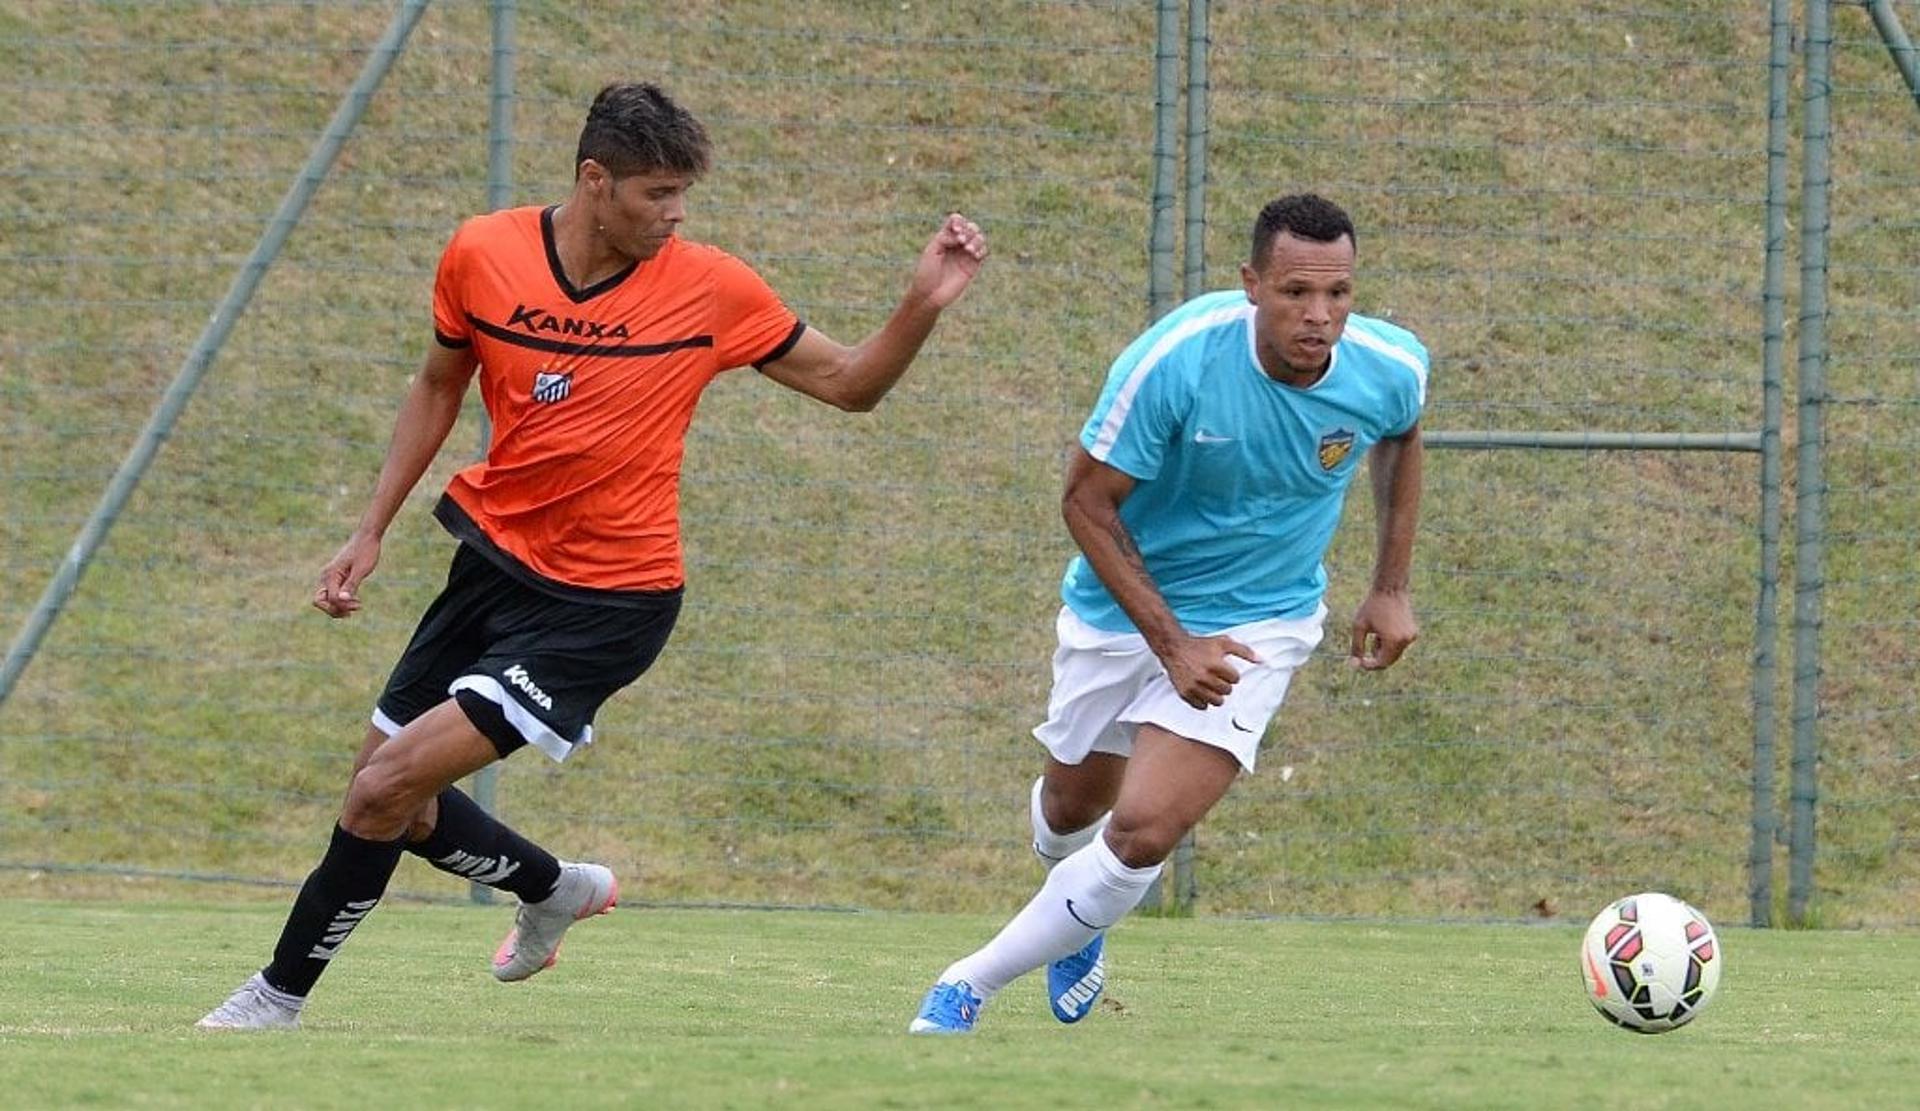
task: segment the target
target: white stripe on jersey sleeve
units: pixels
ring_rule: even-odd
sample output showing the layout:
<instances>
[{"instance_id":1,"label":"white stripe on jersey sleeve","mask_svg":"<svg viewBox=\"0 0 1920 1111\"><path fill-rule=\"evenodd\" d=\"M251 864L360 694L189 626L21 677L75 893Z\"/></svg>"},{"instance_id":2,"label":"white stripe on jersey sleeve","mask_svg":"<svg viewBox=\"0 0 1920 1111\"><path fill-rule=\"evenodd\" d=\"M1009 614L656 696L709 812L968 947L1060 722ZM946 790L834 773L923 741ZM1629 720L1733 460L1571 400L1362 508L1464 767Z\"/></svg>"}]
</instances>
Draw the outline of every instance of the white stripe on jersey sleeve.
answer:
<instances>
[{"instance_id":1,"label":"white stripe on jersey sleeve","mask_svg":"<svg viewBox=\"0 0 1920 1111\"><path fill-rule=\"evenodd\" d=\"M1133 399L1153 369L1184 341L1196 334L1251 315L1254 307L1249 303L1243 303L1201 314L1176 325L1157 341L1136 363L1115 395L1097 432L1089 454L1098 461L1106 462L1129 413Z\"/></svg>"},{"instance_id":2,"label":"white stripe on jersey sleeve","mask_svg":"<svg viewBox=\"0 0 1920 1111\"><path fill-rule=\"evenodd\" d=\"M1427 363L1415 354L1361 328L1348 327L1344 338L1351 338L1358 344L1374 352L1385 356L1410 368L1415 374L1418 384L1418 398L1420 405L1425 406L1428 372Z\"/></svg>"}]
</instances>

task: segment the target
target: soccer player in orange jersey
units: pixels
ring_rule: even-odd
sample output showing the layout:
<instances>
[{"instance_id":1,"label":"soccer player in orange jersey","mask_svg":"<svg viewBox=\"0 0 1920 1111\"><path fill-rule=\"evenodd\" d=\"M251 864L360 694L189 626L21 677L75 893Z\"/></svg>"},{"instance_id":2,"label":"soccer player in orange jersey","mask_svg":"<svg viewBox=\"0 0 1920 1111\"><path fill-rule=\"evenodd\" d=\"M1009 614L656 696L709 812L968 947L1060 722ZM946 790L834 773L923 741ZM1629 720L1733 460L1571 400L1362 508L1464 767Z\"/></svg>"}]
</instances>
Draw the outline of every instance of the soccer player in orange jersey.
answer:
<instances>
[{"instance_id":1,"label":"soccer player in orange jersey","mask_svg":"<svg viewBox=\"0 0 1920 1111\"><path fill-rule=\"evenodd\" d=\"M493 959L497 979L519 981L551 965L568 927L614 906L618 884L605 866L560 861L483 811L453 784L528 744L557 761L592 740L592 719L604 700L644 672L665 643L679 610L683 577L677 495L685 433L702 390L721 371L751 365L777 383L847 411L870 411L902 376L944 309L967 290L989 252L980 228L960 214L945 216L920 254L900 303L880 329L850 347L801 322L749 266L721 250L680 238L690 188L709 167L709 141L700 122L651 83L610 84L594 100L578 143L573 192L559 205L506 210L468 220L454 235L440 262L433 295L434 342L406 397L369 504L346 543L322 571L312 604L334 619L360 609L359 586L377 565L383 535L449 433L476 372L492 429L486 458L455 475L434 513L458 542L445 589L427 610L377 702L330 845L298 895L269 964L198 1023L205 1029L293 1028L310 990L355 926L378 903L403 852L416 853L443 870L518 895L515 925Z\"/></svg>"}]
</instances>

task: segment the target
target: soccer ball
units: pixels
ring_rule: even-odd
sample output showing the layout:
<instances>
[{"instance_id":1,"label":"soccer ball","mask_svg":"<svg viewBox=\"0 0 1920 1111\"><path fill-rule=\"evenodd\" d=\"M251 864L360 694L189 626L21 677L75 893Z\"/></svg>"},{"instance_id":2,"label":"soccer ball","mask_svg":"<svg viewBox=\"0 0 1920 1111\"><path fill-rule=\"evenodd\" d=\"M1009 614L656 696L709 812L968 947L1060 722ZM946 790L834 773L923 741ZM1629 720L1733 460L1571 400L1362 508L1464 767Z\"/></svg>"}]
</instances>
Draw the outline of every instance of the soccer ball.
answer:
<instances>
[{"instance_id":1,"label":"soccer ball","mask_svg":"<svg viewBox=\"0 0 1920 1111\"><path fill-rule=\"evenodd\" d=\"M1714 997L1725 961L1714 930L1704 915L1685 902L1663 893L1647 892L1616 900L1592 920L1583 940L1581 960L1590 1002L1604 1018L1626 1029L1648 1034L1670 1031L1691 1021Z\"/></svg>"}]
</instances>

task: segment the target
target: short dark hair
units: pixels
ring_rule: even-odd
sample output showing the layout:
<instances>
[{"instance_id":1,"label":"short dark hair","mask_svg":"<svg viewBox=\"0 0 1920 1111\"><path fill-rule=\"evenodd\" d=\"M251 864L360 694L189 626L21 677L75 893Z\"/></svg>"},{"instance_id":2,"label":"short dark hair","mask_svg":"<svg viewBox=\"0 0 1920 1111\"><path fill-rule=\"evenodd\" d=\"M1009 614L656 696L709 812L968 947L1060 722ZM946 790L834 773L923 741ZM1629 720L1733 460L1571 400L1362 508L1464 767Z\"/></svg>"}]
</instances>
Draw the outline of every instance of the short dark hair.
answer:
<instances>
[{"instance_id":1,"label":"short dark hair","mask_svg":"<svg viewBox=\"0 0 1920 1111\"><path fill-rule=\"evenodd\" d=\"M710 143L702 123L653 83L612 83L601 89L594 99L580 136L576 156L576 175L582 163L589 158L603 166L616 178L654 171L702 176L710 165Z\"/></svg>"},{"instance_id":2,"label":"short dark hair","mask_svg":"<svg viewBox=\"0 0 1920 1111\"><path fill-rule=\"evenodd\" d=\"M1253 228L1250 263L1257 269L1265 265L1275 237L1283 232L1311 241L1326 243L1334 242L1344 235L1357 244L1357 237L1351 219L1338 205L1314 193L1299 193L1281 197L1270 202L1260 211Z\"/></svg>"}]
</instances>

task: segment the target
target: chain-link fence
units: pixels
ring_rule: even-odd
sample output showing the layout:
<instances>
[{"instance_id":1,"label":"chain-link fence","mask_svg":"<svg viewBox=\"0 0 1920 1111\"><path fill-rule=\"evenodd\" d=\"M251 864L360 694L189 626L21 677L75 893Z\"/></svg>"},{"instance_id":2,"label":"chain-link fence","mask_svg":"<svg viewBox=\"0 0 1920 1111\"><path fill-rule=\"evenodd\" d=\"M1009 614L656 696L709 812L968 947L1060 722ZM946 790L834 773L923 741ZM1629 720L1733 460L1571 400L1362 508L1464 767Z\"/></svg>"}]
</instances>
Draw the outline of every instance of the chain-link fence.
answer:
<instances>
[{"instance_id":1,"label":"chain-link fence","mask_svg":"<svg viewBox=\"0 0 1920 1111\"><path fill-rule=\"evenodd\" d=\"M1358 492L1330 562L1334 622L1248 778L1202 828L1185 879L1212 911L1513 917L1576 913L1629 889L1670 888L1728 920L1747 912L1755 829L1787 831L1789 666L1780 663L1779 783L1755 806L1755 645L1763 576L1769 213L1769 118L1783 109L1768 13L1718 4L1242 5L1028 2L614 5L562 2L428 5L0 717L0 884L38 869L292 881L312 863L383 674L442 576L450 544L424 509L479 439L467 421L394 529L362 615L337 625L304 608L311 578L360 512L405 384L431 337L426 295L439 249L460 218L494 203L560 200L585 104L607 79L656 78L707 121L719 155L686 232L750 260L809 322L849 341L879 325L939 214L964 208L994 237L990 267L877 414L847 418L739 371L710 390L689 439L683 502L690 584L683 622L655 670L606 707L594 749L561 771L524 755L506 766L496 802L526 832L620 867L641 899L930 907L1013 905L1034 880L1023 846L1059 573L1072 549L1056 512L1063 454L1114 356L1168 296L1151 263L1177 249L1189 287L1233 286L1254 212L1271 195L1311 187L1345 204L1360 225L1360 310L1414 327L1433 351L1428 489L1415 581L1426 636L1402 666L1371 677L1338 666L1371 558L1370 502ZM0 17L7 191L3 277L0 628L20 629L138 434L396 16L392 3L154 3L27 3ZM1920 113L1867 8L1835 12L1830 461L1817 921L1910 920L1917 503L1900 462L1916 443L1915 159ZM445 892L439 876L403 869L403 890ZM1184 141L1205 176L1166 173ZM1195 84L1189 30L1210 42ZM494 100L494 70L512 74L512 100ZM1793 470L1794 427L1771 458ZM506 108L512 146L487 138Z\"/></svg>"}]
</instances>

